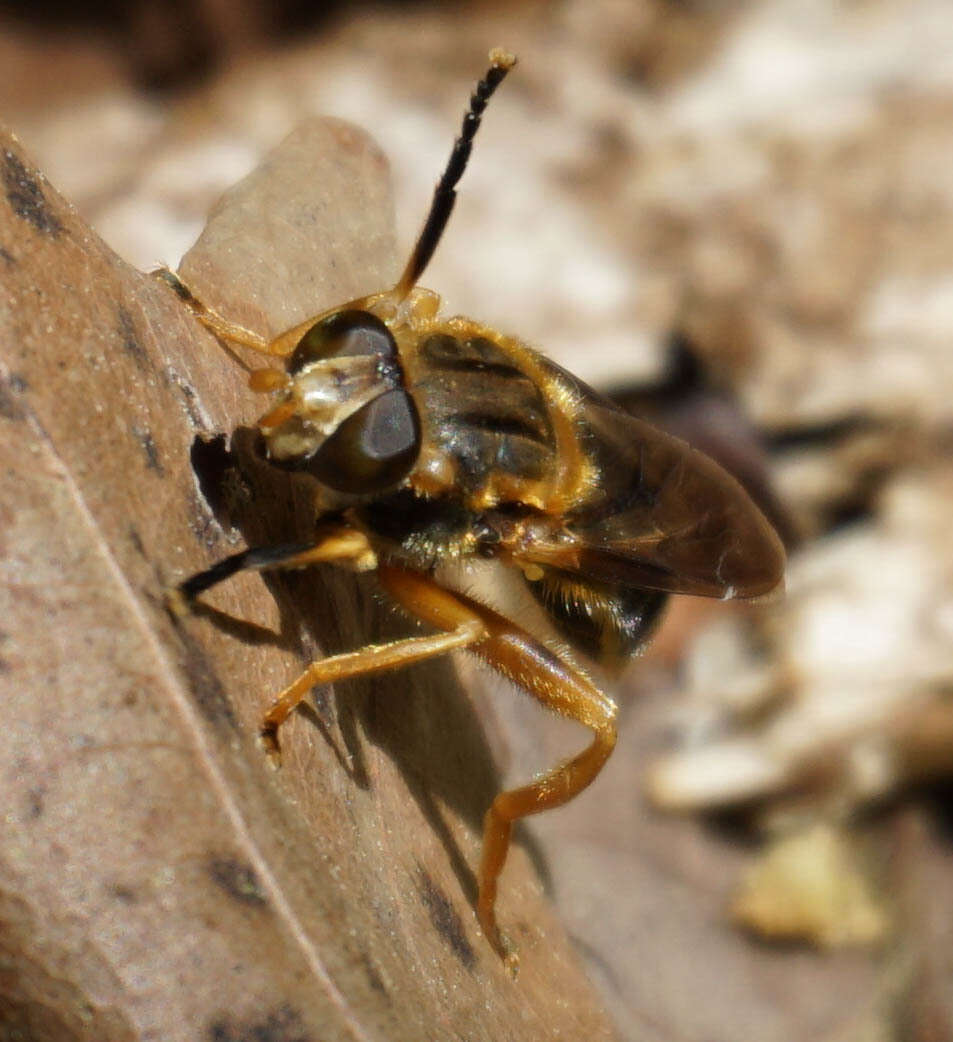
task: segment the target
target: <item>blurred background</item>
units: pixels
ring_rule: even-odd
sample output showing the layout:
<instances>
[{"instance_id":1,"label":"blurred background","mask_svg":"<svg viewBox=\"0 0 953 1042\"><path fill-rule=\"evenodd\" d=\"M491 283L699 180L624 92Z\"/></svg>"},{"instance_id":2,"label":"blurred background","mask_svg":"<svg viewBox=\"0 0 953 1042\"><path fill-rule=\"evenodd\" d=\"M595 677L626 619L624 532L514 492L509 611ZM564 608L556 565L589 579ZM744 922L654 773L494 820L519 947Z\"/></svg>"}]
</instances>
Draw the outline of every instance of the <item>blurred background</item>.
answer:
<instances>
[{"instance_id":1,"label":"blurred background","mask_svg":"<svg viewBox=\"0 0 953 1042\"><path fill-rule=\"evenodd\" d=\"M411 245L489 46L504 44L522 60L486 117L450 228L425 278L457 310L519 335L621 402L716 455L746 483L790 546L787 596L760 606L677 600L650 651L619 681L623 710L620 749L590 795L531 824L545 877L582 957L627 1040L953 1041L953 699L953 351L953 17L947 0L511 0L504 4L135 0L125 3L0 2L0 119L14 129L52 182L121 256L142 269L179 261L217 197L308 114L344 116L373 132L392 162L400 241ZM562 740L522 702L494 697L483 710L506 774L515 778L549 761Z\"/></svg>"}]
</instances>

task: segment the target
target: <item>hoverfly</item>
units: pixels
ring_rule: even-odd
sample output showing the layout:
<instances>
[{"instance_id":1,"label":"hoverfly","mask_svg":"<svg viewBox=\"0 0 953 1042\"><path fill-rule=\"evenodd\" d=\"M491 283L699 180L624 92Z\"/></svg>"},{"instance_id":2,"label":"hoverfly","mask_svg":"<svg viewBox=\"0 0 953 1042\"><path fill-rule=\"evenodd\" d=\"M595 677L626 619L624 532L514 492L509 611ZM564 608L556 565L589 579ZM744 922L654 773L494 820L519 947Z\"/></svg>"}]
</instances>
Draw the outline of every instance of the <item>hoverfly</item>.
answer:
<instances>
[{"instance_id":1,"label":"hoverfly","mask_svg":"<svg viewBox=\"0 0 953 1042\"><path fill-rule=\"evenodd\" d=\"M411 257L395 287L321 313L269 341L209 311L171 271L158 272L219 339L283 360L283 366L252 370L249 385L275 399L259 423L266 455L275 465L305 472L315 479L315 532L309 543L245 550L182 582L175 593L181 611L198 595L241 570L296 569L325 562L372 571L394 602L433 631L319 660L277 696L263 718L261 736L272 757L277 757L279 727L313 687L401 667L460 648L468 649L553 711L591 728L594 738L585 750L530 784L499 794L486 813L477 912L486 939L514 973L518 959L496 923L495 900L515 820L568 802L594 780L616 743L616 705L582 670L502 614L435 579L436 566L445 560L492 559L515 568L552 621L573 645L602 663L628 658L644 644L670 593L747 599L766 594L782 582L785 555L776 533L736 481L705 455L616 408L580 381L518 340L465 317L441 318L437 294L417 286L446 226L485 106L516 60L496 49L485 77L478 83Z\"/></svg>"}]
</instances>

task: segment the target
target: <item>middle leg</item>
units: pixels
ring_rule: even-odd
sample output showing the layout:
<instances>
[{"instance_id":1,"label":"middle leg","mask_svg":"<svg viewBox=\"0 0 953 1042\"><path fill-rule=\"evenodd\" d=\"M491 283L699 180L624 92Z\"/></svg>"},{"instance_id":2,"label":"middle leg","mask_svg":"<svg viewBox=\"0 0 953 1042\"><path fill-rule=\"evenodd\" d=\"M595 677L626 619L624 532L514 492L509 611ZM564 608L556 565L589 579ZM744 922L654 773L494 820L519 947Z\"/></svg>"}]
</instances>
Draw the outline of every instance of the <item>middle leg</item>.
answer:
<instances>
[{"instance_id":1,"label":"middle leg","mask_svg":"<svg viewBox=\"0 0 953 1042\"><path fill-rule=\"evenodd\" d=\"M465 616L479 622L483 635L469 644L469 649L552 711L583 724L595 733L591 744L578 755L527 786L500 793L486 812L477 911L485 936L514 976L518 969L518 956L499 930L495 909L498 883L507 855L515 820L567 803L593 781L614 749L617 735L615 703L578 669L558 658L553 652L508 619L479 602L459 593L449 594L429 578L382 563L377 574L387 592L408 611L428 624L444 629Z\"/></svg>"}]
</instances>

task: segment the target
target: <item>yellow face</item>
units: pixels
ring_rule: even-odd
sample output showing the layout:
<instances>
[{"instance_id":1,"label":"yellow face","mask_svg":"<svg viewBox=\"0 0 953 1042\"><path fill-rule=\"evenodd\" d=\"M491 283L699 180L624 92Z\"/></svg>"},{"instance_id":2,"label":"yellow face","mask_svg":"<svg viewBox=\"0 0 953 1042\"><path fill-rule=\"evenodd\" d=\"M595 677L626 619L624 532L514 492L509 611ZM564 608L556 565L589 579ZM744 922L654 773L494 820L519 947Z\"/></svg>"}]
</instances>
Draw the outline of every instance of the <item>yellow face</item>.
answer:
<instances>
[{"instance_id":1,"label":"yellow face","mask_svg":"<svg viewBox=\"0 0 953 1042\"><path fill-rule=\"evenodd\" d=\"M380 318L368 311L346 307L319 320L307 331L289 357L282 401L260 423L269 459L278 464L308 471L325 486L337 491L361 495L376 493L399 484L414 465L419 451L419 422L413 401L405 389L394 338Z\"/></svg>"}]
</instances>

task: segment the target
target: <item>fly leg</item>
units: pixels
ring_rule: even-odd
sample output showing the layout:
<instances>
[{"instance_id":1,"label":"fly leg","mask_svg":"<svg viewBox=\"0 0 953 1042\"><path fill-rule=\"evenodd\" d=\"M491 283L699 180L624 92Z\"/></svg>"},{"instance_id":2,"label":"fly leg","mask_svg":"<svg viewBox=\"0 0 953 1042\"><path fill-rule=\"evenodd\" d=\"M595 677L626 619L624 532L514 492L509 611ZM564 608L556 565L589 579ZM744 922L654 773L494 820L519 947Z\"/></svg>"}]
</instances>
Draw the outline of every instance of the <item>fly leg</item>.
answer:
<instances>
[{"instance_id":1,"label":"fly leg","mask_svg":"<svg viewBox=\"0 0 953 1042\"><path fill-rule=\"evenodd\" d=\"M275 699L262 721L261 736L274 762L278 758L278 729L313 687L390 670L442 655L457 648L467 648L532 695L546 708L585 725L595 733L592 743L578 755L527 786L499 793L486 813L477 907L478 918L488 941L515 977L518 967L518 956L499 930L495 908L498 884L509 848L514 821L566 803L590 784L610 756L616 741L616 705L579 670L564 661L507 618L463 594L448 591L426 574L379 562L376 570L382 587L410 614L441 632L434 635L414 637L368 647L314 662ZM373 553L362 534L343 527L310 548L289 548L282 557L278 551L245 551L180 584L177 592L183 603L243 568L301 567L321 561L360 561L361 540L367 553Z\"/></svg>"},{"instance_id":2,"label":"fly leg","mask_svg":"<svg viewBox=\"0 0 953 1042\"><path fill-rule=\"evenodd\" d=\"M151 273L155 278L169 286L186 305L199 321L217 337L229 353L243 368L253 373L273 373L271 369L253 370L231 350L231 345L238 345L275 358L284 358L291 354L302 337L325 313L318 314L307 319L270 340L262 335L230 321L198 299L178 275L169 268L161 267ZM272 390L276 385L277 377L260 377L252 382L252 389L262 391ZM384 295L380 294L353 302L353 306L369 305Z\"/></svg>"},{"instance_id":3,"label":"fly leg","mask_svg":"<svg viewBox=\"0 0 953 1042\"><path fill-rule=\"evenodd\" d=\"M201 302L175 272L168 268L162 267L151 272L152 276L169 286L188 307L200 322L221 340L229 344L234 344L252 349L261 353L270 354L275 353L269 350L269 341L261 335L229 321ZM244 363L233 354L232 356L245 368Z\"/></svg>"},{"instance_id":4,"label":"fly leg","mask_svg":"<svg viewBox=\"0 0 953 1042\"><path fill-rule=\"evenodd\" d=\"M314 687L397 668L440 655L456 648L467 646L486 636L481 621L471 613L461 609L454 595L418 573L407 572L407 584L417 597L428 596L431 616L440 621L433 624L443 632L370 646L314 662L296 680L277 696L263 718L260 734L270 758L276 765L280 756L278 733L280 726ZM376 567L376 556L362 532L345 526L330 529L318 542L247 550L231 556L192 576L173 589L168 596L169 607L177 616L186 614L192 601L200 594L237 573L246 570L283 570L301 568L321 563L346 563L362 571Z\"/></svg>"},{"instance_id":5,"label":"fly leg","mask_svg":"<svg viewBox=\"0 0 953 1042\"><path fill-rule=\"evenodd\" d=\"M434 635L407 638L383 644L370 645L355 651L337 655L312 663L295 681L279 694L266 713L261 726L261 739L273 764L277 764L281 755L277 730L313 687L326 685L342 680L365 676L398 668L441 655L455 649L469 646L483 637L482 628L477 619L463 619L452 630Z\"/></svg>"},{"instance_id":6,"label":"fly leg","mask_svg":"<svg viewBox=\"0 0 953 1042\"><path fill-rule=\"evenodd\" d=\"M579 670L565 662L510 620L462 594L450 594L430 579L413 572L383 564L377 569L380 581L389 594L409 612L433 626L445 629L468 618L478 623L483 634L468 644L469 649L552 711L585 725L595 733L592 743L578 755L527 786L499 793L485 816L482 860L479 873L478 918L486 937L514 976L518 969L518 956L499 930L495 910L498 882L508 853L514 821L566 803L588 786L600 771L616 744L616 705Z\"/></svg>"},{"instance_id":7,"label":"fly leg","mask_svg":"<svg viewBox=\"0 0 953 1042\"><path fill-rule=\"evenodd\" d=\"M299 569L322 563L347 563L361 571L373 569L376 565L376 556L362 532L345 526L337 526L324 532L317 541L255 548L236 553L193 575L170 590L167 595L167 602L174 615L181 616L188 614L191 604L197 596L241 571L266 571Z\"/></svg>"}]
</instances>

